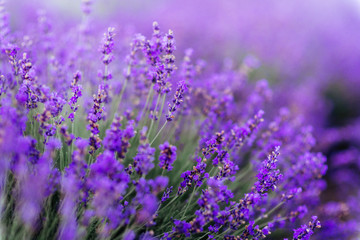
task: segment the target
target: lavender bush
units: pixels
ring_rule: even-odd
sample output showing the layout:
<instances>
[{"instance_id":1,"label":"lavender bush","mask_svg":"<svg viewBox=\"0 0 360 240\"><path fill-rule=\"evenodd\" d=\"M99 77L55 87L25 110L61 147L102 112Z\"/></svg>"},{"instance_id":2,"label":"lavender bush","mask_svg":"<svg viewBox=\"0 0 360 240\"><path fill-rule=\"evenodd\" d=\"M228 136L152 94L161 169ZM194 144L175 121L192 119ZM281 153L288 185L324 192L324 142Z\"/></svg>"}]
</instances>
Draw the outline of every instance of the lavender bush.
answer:
<instances>
[{"instance_id":1,"label":"lavender bush","mask_svg":"<svg viewBox=\"0 0 360 240\"><path fill-rule=\"evenodd\" d=\"M352 130L335 129L329 142L314 137L328 136L330 130L324 127L313 129L309 112L317 110L306 104L295 105L298 97L290 90L284 94L279 94L287 85L271 85L268 80L257 77L263 74L260 61L254 55L245 55L239 64L228 60L217 62L218 57L197 58L196 49L184 48L183 37L178 40L176 31L163 29L161 22L149 22L145 25L152 33L143 35L123 27L102 26L93 22L93 1L82 0L82 20L69 26L44 11L39 11L35 22L15 30L10 28L5 2L0 4L1 48L0 91L0 235L5 239L285 239L308 239L312 236L319 239L355 239L359 231L357 201L359 196L344 188L344 199L330 201L327 196L327 182L323 177L328 169L326 154L342 166L352 164L360 154L355 147L328 154L338 135ZM342 172L340 180L347 182ZM202 47L199 42L190 45Z\"/></svg>"}]
</instances>

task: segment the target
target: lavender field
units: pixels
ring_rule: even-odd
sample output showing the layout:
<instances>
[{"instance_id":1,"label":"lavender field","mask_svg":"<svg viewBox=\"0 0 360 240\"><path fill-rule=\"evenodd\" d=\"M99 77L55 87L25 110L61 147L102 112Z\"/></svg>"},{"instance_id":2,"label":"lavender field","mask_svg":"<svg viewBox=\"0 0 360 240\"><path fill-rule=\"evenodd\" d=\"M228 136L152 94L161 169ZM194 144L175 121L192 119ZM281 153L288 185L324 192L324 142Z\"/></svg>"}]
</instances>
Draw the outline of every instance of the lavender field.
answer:
<instances>
[{"instance_id":1,"label":"lavender field","mask_svg":"<svg viewBox=\"0 0 360 240\"><path fill-rule=\"evenodd\" d=\"M228 0L224 1L208 0L136 0L128 1L106 0L0 0L0 240L97 239L116 240L224 239L228 240L273 239L354 240L360 237L360 3L354 0L292 0Z\"/></svg>"}]
</instances>

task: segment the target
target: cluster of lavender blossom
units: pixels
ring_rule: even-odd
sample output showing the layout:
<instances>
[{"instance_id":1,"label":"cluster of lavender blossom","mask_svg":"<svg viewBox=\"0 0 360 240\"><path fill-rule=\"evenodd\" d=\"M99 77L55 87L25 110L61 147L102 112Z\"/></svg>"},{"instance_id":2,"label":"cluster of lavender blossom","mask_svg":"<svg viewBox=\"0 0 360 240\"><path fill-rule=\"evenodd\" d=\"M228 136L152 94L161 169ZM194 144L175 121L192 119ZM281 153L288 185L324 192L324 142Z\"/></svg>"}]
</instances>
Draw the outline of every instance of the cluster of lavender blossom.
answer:
<instances>
[{"instance_id":1,"label":"cluster of lavender blossom","mask_svg":"<svg viewBox=\"0 0 360 240\"><path fill-rule=\"evenodd\" d=\"M326 157L313 149L317 145L311 128L302 117L293 112L285 105L278 109L272 104L273 92L266 79L256 80L253 76L260 64L253 56L245 57L239 67L227 62L222 68L212 68L202 59L195 59L192 48L182 53L176 53L175 33L171 30L163 32L157 22L153 23L153 34L147 37L137 33L130 39L122 37L122 32L113 27L105 28L103 37L92 29L89 19L92 11L90 0L84 0L83 5L83 19L78 28L57 32L50 18L43 12L39 13L36 30L29 32L25 29L15 33L10 29L4 4L0 5L1 28L0 113L0 235L10 239L215 239L257 239L272 238L307 239L321 232L319 218L328 214L327 207L336 215L350 206L345 202L337 212L330 206L321 205L320 195L327 185L322 176L327 172ZM175 55L183 57L175 61Z\"/></svg>"}]
</instances>

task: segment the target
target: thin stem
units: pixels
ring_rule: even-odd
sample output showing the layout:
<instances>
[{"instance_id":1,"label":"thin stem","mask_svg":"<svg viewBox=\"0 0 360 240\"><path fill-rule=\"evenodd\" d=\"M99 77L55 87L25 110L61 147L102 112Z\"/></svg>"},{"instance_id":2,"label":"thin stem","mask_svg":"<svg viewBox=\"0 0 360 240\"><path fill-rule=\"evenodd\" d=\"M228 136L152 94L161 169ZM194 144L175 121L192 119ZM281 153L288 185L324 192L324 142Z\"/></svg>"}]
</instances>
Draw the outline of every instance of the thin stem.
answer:
<instances>
[{"instance_id":1,"label":"thin stem","mask_svg":"<svg viewBox=\"0 0 360 240\"><path fill-rule=\"evenodd\" d=\"M163 210L164 209L175 201L179 196L177 195L175 196L174 197L168 204L167 204L160 210Z\"/></svg>"},{"instance_id":2,"label":"thin stem","mask_svg":"<svg viewBox=\"0 0 360 240\"><path fill-rule=\"evenodd\" d=\"M124 200L135 191L135 188L133 188L123 197L123 201Z\"/></svg>"},{"instance_id":3,"label":"thin stem","mask_svg":"<svg viewBox=\"0 0 360 240\"><path fill-rule=\"evenodd\" d=\"M164 94L162 100L161 109L160 110L158 119L161 119L162 115L165 102L166 96L166 94ZM156 127L156 129L158 129L159 121L158 122L158 123Z\"/></svg>"},{"instance_id":4,"label":"thin stem","mask_svg":"<svg viewBox=\"0 0 360 240\"><path fill-rule=\"evenodd\" d=\"M132 214L129 220L129 224L127 224L127 226L125 228L123 235L121 236L122 238L120 239L122 239L124 234L126 234L129 228L132 229L129 227L133 224L130 224L134 217Z\"/></svg>"},{"instance_id":5,"label":"thin stem","mask_svg":"<svg viewBox=\"0 0 360 240\"><path fill-rule=\"evenodd\" d=\"M284 202L283 200L282 202L281 202L265 214L265 216L267 216L274 212L276 210L285 203ZM244 231L246 227L247 226L243 226L242 228L238 230L233 233L235 235L240 233ZM259 217L254 221L254 225L255 225L261 220L263 219L260 217ZM262 226L264 227L265 226L269 223L269 222L263 224L266 224Z\"/></svg>"},{"instance_id":6,"label":"thin stem","mask_svg":"<svg viewBox=\"0 0 360 240\"><path fill-rule=\"evenodd\" d=\"M187 210L195 194L196 190L197 187L195 186L192 193L191 194L190 199L188 201L182 216L182 219L185 217Z\"/></svg>"},{"instance_id":7,"label":"thin stem","mask_svg":"<svg viewBox=\"0 0 360 240\"><path fill-rule=\"evenodd\" d=\"M165 127L168 121L165 121L165 122L158 132L153 139L150 144L150 147L156 139Z\"/></svg>"},{"instance_id":8,"label":"thin stem","mask_svg":"<svg viewBox=\"0 0 360 240\"><path fill-rule=\"evenodd\" d=\"M151 220L153 217L154 216L150 216L144 223L136 228L136 229L140 229L148 223L150 219ZM156 211L154 215L157 216L157 214L162 204L162 202L160 202ZM147 226L145 233L146 231L147 233L148 228Z\"/></svg>"},{"instance_id":9,"label":"thin stem","mask_svg":"<svg viewBox=\"0 0 360 240\"><path fill-rule=\"evenodd\" d=\"M73 120L71 124L71 132L74 136L75 137L76 137L74 133L74 121L76 120ZM70 149L71 147L70 152L70 158L73 152L74 145L74 141L72 141L71 144Z\"/></svg>"},{"instance_id":10,"label":"thin stem","mask_svg":"<svg viewBox=\"0 0 360 240\"><path fill-rule=\"evenodd\" d=\"M106 80L108 76L108 64L105 64L104 69L104 74L105 77L103 77L102 81L103 79L103 82L105 82L105 78L106 76Z\"/></svg>"},{"instance_id":11,"label":"thin stem","mask_svg":"<svg viewBox=\"0 0 360 240\"><path fill-rule=\"evenodd\" d=\"M250 163L245 166L245 167L236 178L234 182L234 183L238 183L242 180L250 173L251 173L252 169L252 165ZM233 185L232 185L229 187L236 189L236 187L239 185L237 184Z\"/></svg>"},{"instance_id":12,"label":"thin stem","mask_svg":"<svg viewBox=\"0 0 360 240\"><path fill-rule=\"evenodd\" d=\"M117 103L118 108L116 110L120 108L120 106L122 99L124 93L127 85L128 79L126 78L123 85L122 89L119 96L118 105Z\"/></svg>"},{"instance_id":13,"label":"thin stem","mask_svg":"<svg viewBox=\"0 0 360 240\"><path fill-rule=\"evenodd\" d=\"M144 111L146 111L150 98L153 92L153 88L154 84L152 83L150 87L150 89L147 96L145 104L141 112L139 120L140 121L144 113Z\"/></svg>"},{"instance_id":14,"label":"thin stem","mask_svg":"<svg viewBox=\"0 0 360 240\"><path fill-rule=\"evenodd\" d=\"M172 139L175 134L176 133L180 123L181 123L182 119L183 119L183 115L180 115L180 116L175 125L172 129L173 129L173 131L169 133L168 133L166 138L169 140Z\"/></svg>"},{"instance_id":15,"label":"thin stem","mask_svg":"<svg viewBox=\"0 0 360 240\"><path fill-rule=\"evenodd\" d=\"M100 132L105 132L105 131L110 125L113 121L116 113L120 107L122 99L123 96L127 85L128 80L126 77L120 93L118 99L117 97L117 101L113 104L113 107L111 113L110 113L111 115L109 119L111 121L107 121L107 122L104 127L103 131Z\"/></svg>"},{"instance_id":16,"label":"thin stem","mask_svg":"<svg viewBox=\"0 0 360 240\"><path fill-rule=\"evenodd\" d=\"M157 116L157 111L156 113L158 105L158 104L160 100L160 94L158 94L158 95L154 111L154 116L152 116L152 118L149 130L148 129L147 137L149 138L150 135L154 124L155 119Z\"/></svg>"},{"instance_id":17,"label":"thin stem","mask_svg":"<svg viewBox=\"0 0 360 240\"><path fill-rule=\"evenodd\" d=\"M288 220L290 218L288 217L283 217L281 218L275 219L266 223L261 224L259 227L262 228L269 224L269 223L278 222L285 220Z\"/></svg>"},{"instance_id":18,"label":"thin stem","mask_svg":"<svg viewBox=\"0 0 360 240\"><path fill-rule=\"evenodd\" d=\"M275 211L284 204L284 201L281 202L274 207L265 214L264 217L267 218ZM263 218L260 216L254 221L254 225L255 224L261 220Z\"/></svg>"},{"instance_id":19,"label":"thin stem","mask_svg":"<svg viewBox=\"0 0 360 240\"><path fill-rule=\"evenodd\" d=\"M63 151L64 151L63 147L64 149L64 145L61 150L60 148L60 170L63 170L64 168L64 154Z\"/></svg>"},{"instance_id":20,"label":"thin stem","mask_svg":"<svg viewBox=\"0 0 360 240\"><path fill-rule=\"evenodd\" d=\"M209 175L214 177L216 174L215 174L217 169L219 169L217 167L213 166L209 172ZM214 171L215 171L213 176L212 173L213 175L213 170Z\"/></svg>"}]
</instances>

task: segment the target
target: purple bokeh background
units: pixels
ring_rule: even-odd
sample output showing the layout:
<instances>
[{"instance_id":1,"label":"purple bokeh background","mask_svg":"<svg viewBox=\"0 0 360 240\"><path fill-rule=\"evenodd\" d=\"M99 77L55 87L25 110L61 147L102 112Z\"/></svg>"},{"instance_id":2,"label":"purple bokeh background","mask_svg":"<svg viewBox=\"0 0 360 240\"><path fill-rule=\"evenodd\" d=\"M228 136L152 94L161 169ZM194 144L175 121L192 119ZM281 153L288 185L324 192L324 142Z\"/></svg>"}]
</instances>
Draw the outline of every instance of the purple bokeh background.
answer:
<instances>
[{"instance_id":1,"label":"purple bokeh background","mask_svg":"<svg viewBox=\"0 0 360 240\"><path fill-rule=\"evenodd\" d=\"M359 31L360 21L360 11L355 2L331 0L323 1L258 1L239 1L235 0L223 1L192 1L188 0L178 1L119 1L101 0L94 3L93 21L103 26L112 25L125 28L133 27L133 31L147 33L149 32L148 24L155 20L159 22L164 29L174 29L176 36L178 48L182 49L190 47L196 48L197 55L207 59L211 56L214 62L227 56L238 62L244 54L253 53L265 64L281 75L281 79L288 78L300 80L310 76L320 79L327 79L340 80L345 78L353 83L357 83L358 73L357 67L360 61ZM80 2L68 1L29 1L13 0L8 3L11 14L11 22L15 27L35 20L38 10L42 8L51 13L52 17L59 16L65 23L70 24L81 20Z\"/></svg>"}]
</instances>

